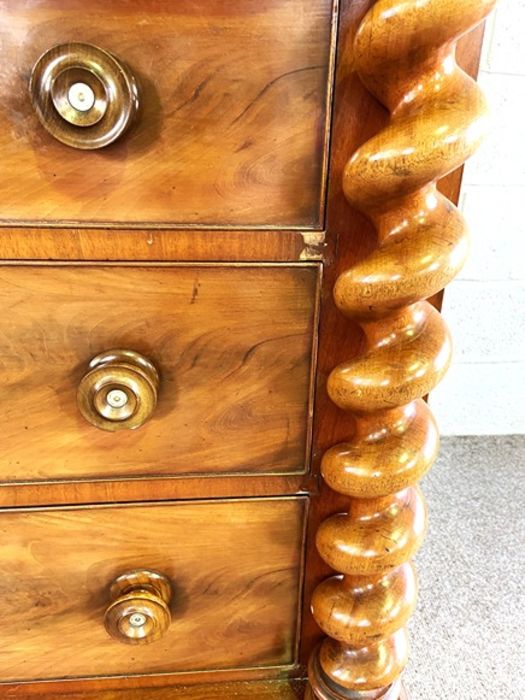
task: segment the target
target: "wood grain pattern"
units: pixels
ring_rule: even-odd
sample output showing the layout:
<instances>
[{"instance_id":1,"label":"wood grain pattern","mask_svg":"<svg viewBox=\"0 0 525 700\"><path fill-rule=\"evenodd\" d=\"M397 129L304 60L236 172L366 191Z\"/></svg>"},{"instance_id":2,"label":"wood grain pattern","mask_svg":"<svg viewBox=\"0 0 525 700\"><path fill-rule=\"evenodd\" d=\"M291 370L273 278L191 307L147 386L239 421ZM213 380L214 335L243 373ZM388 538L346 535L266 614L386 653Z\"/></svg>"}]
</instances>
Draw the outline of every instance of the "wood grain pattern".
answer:
<instances>
[{"instance_id":1,"label":"wood grain pattern","mask_svg":"<svg viewBox=\"0 0 525 700\"><path fill-rule=\"evenodd\" d=\"M283 262L316 259L322 259L326 248L324 232L307 233L291 230L245 230L223 229L145 230L141 229L125 230L115 230L86 227L82 228L2 228L0 223L0 260L123 261L163 261L220 262L224 261ZM309 244L312 237L315 242Z\"/></svg>"},{"instance_id":2,"label":"wood grain pattern","mask_svg":"<svg viewBox=\"0 0 525 700\"><path fill-rule=\"evenodd\" d=\"M0 507L17 507L56 504L56 505L169 500L188 500L205 497L210 498L269 496L281 495L316 494L318 490L318 476L310 472L296 475L258 474L254 472L250 474L226 475L214 474L212 479L207 475L189 475L175 478L171 477L143 477L135 479L89 480L75 480L50 482L2 483L0 490Z\"/></svg>"},{"instance_id":3,"label":"wood grain pattern","mask_svg":"<svg viewBox=\"0 0 525 700\"><path fill-rule=\"evenodd\" d=\"M298 700L303 698L305 683L301 681L280 681L229 682L218 684L202 684L194 686L187 686L179 685L170 688L118 690L73 692L67 690L67 684L63 684L61 688L57 688L53 683L53 691L45 691L39 686L38 697L44 700L171 700L175 697L187 700L248 700ZM35 696L34 692L30 692L24 686L17 686L10 691L5 689L5 698L15 698L19 700L26 700Z\"/></svg>"},{"instance_id":4,"label":"wood grain pattern","mask_svg":"<svg viewBox=\"0 0 525 700\"><path fill-rule=\"evenodd\" d=\"M61 680L9 682L0 685L0 690L9 698L10 694L23 693L25 697L40 696L44 689L51 694L94 692L142 689L145 693L152 689L171 688L172 695L182 689L186 693L196 686L219 692L223 686L227 688L242 683L253 683L258 681L271 682L284 681L302 683L305 679L305 671L300 666L263 666L247 668L232 668L225 670L217 670L186 672L174 674L153 674L133 676L103 676L80 679L61 679Z\"/></svg>"},{"instance_id":5,"label":"wood grain pattern","mask_svg":"<svg viewBox=\"0 0 525 700\"><path fill-rule=\"evenodd\" d=\"M336 275L367 254L374 246L374 231L366 219L347 205L342 193L341 172L349 153L385 124L387 115L379 104L362 86L352 69L352 36L371 0L341 0L340 58L337 85L327 224L327 247L320 248L326 262L321 338L321 347L314 472L318 469L321 455L327 447L352 439L354 421L351 414L338 409L327 398L324 380L336 361L344 361L359 350L363 337L356 327L340 316L331 298L331 289ZM7 259L131 260L259 260L278 261L299 260L306 248L301 232L290 230L229 230L221 229L147 230L129 221L129 230L106 230L102 228L76 228L30 229L7 227L0 232L0 257ZM247 479L239 475L207 478L66 482L10 485L0 489L0 503L12 505L153 499L213 497L304 492L317 493L315 475L302 476L256 475ZM199 700L232 697L291 698L288 683L267 683L232 684L226 681L241 677L271 677L283 672L263 667L257 670L208 671L204 677L218 682L213 685L169 688L155 691L146 688L150 685L174 684L169 675L59 682L51 684L15 684L1 687L1 697L64 697L70 700L92 697L98 700L183 697ZM309 522L310 537L300 659L306 661L320 634L310 615L310 594L317 583L326 578L330 570L315 550L313 534L318 521L327 515L345 510L349 497L336 494L323 483L321 497L314 497ZM463 40L461 53L463 64L472 72L476 72L481 33L479 29L474 35ZM457 171L440 182L440 189L456 200L461 174ZM181 683L202 682L202 673L178 675ZM285 672L301 675L300 667ZM117 691L122 686L131 690ZM260 6L263 13L266 2Z\"/></svg>"},{"instance_id":6,"label":"wood grain pattern","mask_svg":"<svg viewBox=\"0 0 525 700\"><path fill-rule=\"evenodd\" d=\"M178 0L143 0L139 2L94 0L87 4L81 0L6 0L0 9L0 40L2 63L0 74L0 150L5 168L0 187L0 217L4 223L31 222L41 225L62 225L72 222L150 226L194 223L205 225L317 227L321 226L328 102L332 53L333 0L289 0L285 3L274 0ZM88 42L118 56L138 78L142 108L134 129L113 145L95 152L80 152L55 141L36 120L27 91L30 71L40 55L54 45L67 42Z\"/></svg>"},{"instance_id":7,"label":"wood grain pattern","mask_svg":"<svg viewBox=\"0 0 525 700\"><path fill-rule=\"evenodd\" d=\"M3 627L0 660L3 681L14 680L178 672L213 669L289 665L294 663L301 574L301 555L306 498L240 501L176 503L160 505L0 511L0 565L2 569ZM110 638L104 627L104 611L109 601L109 586L117 576L135 568L146 568L166 574L172 585L171 626L163 638L146 646L132 648Z\"/></svg>"},{"instance_id":8,"label":"wood grain pattern","mask_svg":"<svg viewBox=\"0 0 525 700\"><path fill-rule=\"evenodd\" d=\"M212 266L149 267L7 266L0 269L0 307L3 317L12 319L0 331L0 379L3 391L0 409L3 448L0 457L0 481L15 481L234 473L303 473L307 466L311 383L318 272L316 266ZM121 346L141 353L152 361L160 373L159 400L152 419L138 430L107 433L87 424L76 406L77 387L89 361L97 353Z\"/></svg>"},{"instance_id":9,"label":"wood grain pattern","mask_svg":"<svg viewBox=\"0 0 525 700\"><path fill-rule=\"evenodd\" d=\"M344 0L341 4L339 31L339 56L336 76L331 166L328 192L326 265L323 274L322 312L320 319L320 338L312 471L317 474L324 454L334 445L351 442L357 428L353 413L339 409L330 399L326 390L326 379L336 363L347 361L349 357L358 355L362 348L363 336L358 326L342 316L333 299L332 290L338 275L368 256L376 243L376 234L370 221L350 206L343 193L343 173L349 155L388 123L388 114L381 104L367 91L355 72L353 40L362 19L375 0ZM315 547L315 537L320 522L332 514L346 512L348 505L348 497L333 491L322 479L320 489L312 499L309 521L307 568L302 634L301 661L306 666L310 652L321 641L321 633L311 614L311 601L315 587L332 574L331 570L322 560ZM481 25L458 41L457 61L469 75L475 77L478 70L483 29ZM438 182L438 189L456 204L459 197L462 169L458 169ZM377 455L378 470L384 474L385 459ZM441 298L440 294L433 296L432 303L439 307ZM425 466L423 460L412 466L417 469ZM367 431L361 431L362 439Z\"/></svg>"},{"instance_id":10,"label":"wood grain pattern","mask_svg":"<svg viewBox=\"0 0 525 700\"><path fill-rule=\"evenodd\" d=\"M459 212L437 189L437 179L459 167L476 149L485 130L486 105L480 91L454 60L457 39L483 20L494 5L496 0L431 0L426 3L377 0L363 20L355 37L353 65L366 88L390 111L390 121L354 153L343 170L343 191L348 202L369 218L378 239L369 253L339 274L334 286L334 301L341 313L361 327L360 351L335 367L327 378L327 393L338 409L354 413L357 428L351 439L330 450L322 468L329 486L350 498L344 512L327 518L319 527L316 546L327 565L344 574L320 585L314 595L314 618L328 635L309 669L314 694L323 700L338 700L350 693L375 698L387 697L409 658L405 622L414 604L416 589L414 575L406 565L421 544L426 522L425 503L415 481L431 466L437 451L436 428L421 399L441 380L450 360L450 338L438 312L425 299L438 293L460 270L466 255L466 226ZM334 686L327 692L316 692L324 684ZM389 473L385 475L383 460L390 460Z\"/></svg>"}]
</instances>

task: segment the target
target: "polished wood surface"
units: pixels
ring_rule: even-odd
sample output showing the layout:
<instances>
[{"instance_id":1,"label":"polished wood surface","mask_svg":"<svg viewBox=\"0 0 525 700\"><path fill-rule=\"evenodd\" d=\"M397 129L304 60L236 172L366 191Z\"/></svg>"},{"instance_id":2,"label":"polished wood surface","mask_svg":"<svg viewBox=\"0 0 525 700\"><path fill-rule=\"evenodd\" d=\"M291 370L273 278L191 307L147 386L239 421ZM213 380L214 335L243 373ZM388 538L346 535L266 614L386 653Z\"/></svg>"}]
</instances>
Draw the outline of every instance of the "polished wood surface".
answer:
<instances>
[{"instance_id":1,"label":"polished wood surface","mask_svg":"<svg viewBox=\"0 0 525 700\"><path fill-rule=\"evenodd\" d=\"M323 691L320 687L316 688L315 695L310 684L305 691L304 700L317 700L320 698L324 700L323 695ZM411 700L405 687L402 684L399 693L396 687L395 689L395 693L390 700ZM324 697L330 699L334 697L333 691L330 691L330 695ZM383 699L380 698L379 700L388 700L388 696L383 695ZM340 696L340 700L348 700L344 696Z\"/></svg>"},{"instance_id":2,"label":"polished wood surface","mask_svg":"<svg viewBox=\"0 0 525 700\"><path fill-rule=\"evenodd\" d=\"M159 377L156 367L144 356L132 350L116 349L103 351L89 362L88 370L81 380L77 392L77 403L80 411L86 420L96 427L110 432L140 428L154 413L158 399Z\"/></svg>"},{"instance_id":3,"label":"polished wood surface","mask_svg":"<svg viewBox=\"0 0 525 700\"><path fill-rule=\"evenodd\" d=\"M140 689L146 694L153 689L170 688L172 693L185 692L191 693L195 686L205 687L210 692L220 693L222 687L228 688L244 682L249 683L251 687L258 688L258 681L276 683L285 679L290 683L303 684L306 680L303 668L295 666L259 666L248 668L232 668L219 670L186 672L175 674L166 673L131 676L103 676L80 679L67 679L44 681L37 680L17 682L8 682L1 685L0 689L6 697L10 697L9 693L23 692L25 697L40 696L44 689L50 693L78 693L89 692L119 691Z\"/></svg>"},{"instance_id":4,"label":"polished wood surface","mask_svg":"<svg viewBox=\"0 0 525 700\"><path fill-rule=\"evenodd\" d=\"M172 688L119 690L72 692L67 690L67 683L57 690L56 685L52 691L44 691L41 685L37 696L45 700L171 700L176 697L186 700L249 700L302 700L304 692L304 681L276 681L229 682L218 684L201 684L194 686L177 686ZM35 697L34 693L28 691L24 686L18 686L10 691L6 689L4 697L20 700Z\"/></svg>"},{"instance_id":5,"label":"polished wood surface","mask_svg":"<svg viewBox=\"0 0 525 700\"><path fill-rule=\"evenodd\" d=\"M222 228L208 230L188 228L181 230L146 230L142 229L126 230L116 230L85 228L34 229L17 227L0 228L0 260L24 260L149 261L282 262L321 260L326 253L326 237L324 232L310 232L276 229L262 231L226 229Z\"/></svg>"},{"instance_id":6,"label":"polished wood surface","mask_svg":"<svg viewBox=\"0 0 525 700\"><path fill-rule=\"evenodd\" d=\"M119 266L5 266L0 269L0 311L11 323L3 325L0 337L0 379L6 399L0 402L0 421L3 447L0 456L0 480L5 482L63 479L112 478L198 474L257 473L303 473L308 466L311 384L318 276L317 266ZM113 433L93 427L82 416L76 405L77 389L91 359L99 352L120 347L130 348L152 361L160 375L159 400L151 418L141 428Z\"/></svg>"},{"instance_id":7,"label":"polished wood surface","mask_svg":"<svg viewBox=\"0 0 525 700\"><path fill-rule=\"evenodd\" d=\"M350 692L340 685L335 683L322 671L321 664L321 654L313 654L310 659L308 672L309 680L309 685L305 693L305 700L355 700L408 700L405 689L400 679L398 679L388 686L374 690Z\"/></svg>"},{"instance_id":8,"label":"polished wood surface","mask_svg":"<svg viewBox=\"0 0 525 700\"><path fill-rule=\"evenodd\" d=\"M327 393L337 408L353 413L358 428L353 438L331 449L324 460L324 473L330 486L351 498L345 512L327 518L318 529L317 546L322 559L342 575L321 584L314 595L314 617L328 634L310 668L313 693L322 700L335 700L350 693L383 698L399 677L409 656L405 622L414 605L416 588L413 572L407 563L421 545L426 519L424 500L415 483L431 464L437 451L435 424L421 400L443 376L450 360L450 340L443 320L425 299L437 293L459 270L466 255L466 226L457 209L437 190L436 180L462 165L477 147L485 129L485 103L477 86L455 63L455 45L459 37L483 20L495 4L494 0L431 0L425 4L378 0L368 12L355 36L353 65L365 87L390 111L390 121L353 154L343 172L343 188L347 201L371 220L377 236L376 246L340 274L334 286L334 301L342 314L360 325L362 341L357 355L333 368L327 380Z\"/></svg>"},{"instance_id":9,"label":"polished wood surface","mask_svg":"<svg viewBox=\"0 0 525 700\"><path fill-rule=\"evenodd\" d=\"M135 479L126 479L42 482L43 481L2 483L0 490L0 507L17 507L56 504L57 505L170 500L180 499L185 500L205 497L210 498L246 497L308 494L317 495L319 484L318 475L308 471L304 474L283 475L277 474L250 474L224 475L214 474L212 479L207 475L189 475L178 478L147 476Z\"/></svg>"},{"instance_id":10,"label":"polished wood surface","mask_svg":"<svg viewBox=\"0 0 525 700\"><path fill-rule=\"evenodd\" d=\"M322 468L326 471L332 464L334 477L339 449L332 450L333 446L347 445L349 459L340 451L346 474L341 471L337 480L343 493L345 481L351 480L353 489L380 492L388 479L392 485L392 491L399 490L404 471L402 462L395 463L393 443L384 438L389 449L376 455L377 475L372 478L370 470L357 471L365 466L365 460L356 462L357 452L349 449L357 441L361 441L360 453L372 440L374 429L373 414L361 414L358 426L353 412L340 410L330 399L326 390L328 377L334 366L362 353L363 334L359 326L341 314L334 301L332 291L338 276L368 256L376 245L376 233L370 221L350 206L343 193L343 173L350 154L389 123L389 114L363 85L354 69L354 37L362 20L374 0L345 0L341 5L339 28L339 56L336 77L330 176L328 190L326 263L323 272L323 296L319 338L318 375L314 429L312 470L314 474ZM302 632L301 661L306 666L310 652L322 640L322 632L310 613L311 602L316 586L333 576L333 572L321 558L315 547L315 540L319 524L332 514L344 512L348 509L348 496L333 490L321 479L319 493L315 489L308 524L308 547ZM457 46L457 60L466 72L474 78L477 74L484 25L480 25L460 39ZM462 169L460 168L438 181L438 189L456 204L459 197ZM418 460L410 461L416 454L405 441L408 459L405 473L427 470L426 460L432 453L432 431L427 436L427 450L418 452ZM417 403L418 411L400 411L397 426L402 433L414 421L421 426L426 413L426 406ZM430 299L438 309L443 294L439 293Z\"/></svg>"},{"instance_id":11,"label":"polished wood surface","mask_svg":"<svg viewBox=\"0 0 525 700\"><path fill-rule=\"evenodd\" d=\"M306 498L177 503L154 505L28 510L5 510L0 512L1 547L0 562L3 572L3 625L1 658L2 680L124 675L292 665L296 655L298 613L301 584L302 545ZM154 643L132 649L109 636L104 625L104 612L108 604L110 586L119 575L141 567L159 572L169 579L173 592L170 626L163 637Z\"/></svg>"},{"instance_id":12,"label":"polished wood surface","mask_svg":"<svg viewBox=\"0 0 525 700\"><path fill-rule=\"evenodd\" d=\"M119 138L128 130L136 116L139 106L139 90L134 76L125 63L107 52L91 44L72 42L52 47L41 56L32 69L29 88L34 109L43 127L61 143L78 149L91 150L107 146Z\"/></svg>"},{"instance_id":13,"label":"polished wood surface","mask_svg":"<svg viewBox=\"0 0 525 700\"><path fill-rule=\"evenodd\" d=\"M146 228L162 224L320 228L322 220L331 68L333 53L334 0L263 0L143 0L139 2L94 0L6 0L0 8L0 44L2 51L0 122L0 150L5 174L0 184L0 217L5 226L22 222L38 225L97 224L139 225ZM41 127L28 94L28 77L38 57L53 46L73 42L92 44L121 59L138 79L141 109L133 129L109 147L87 152L64 146Z\"/></svg>"},{"instance_id":14,"label":"polished wood surface","mask_svg":"<svg viewBox=\"0 0 525 700\"><path fill-rule=\"evenodd\" d=\"M405 471L400 460L389 474L389 459L378 461L378 477L366 468L367 460L355 461L375 431L372 413L360 425L361 447L354 451L354 418L352 412L339 410L326 395L326 377L337 362L343 363L362 350L362 332L336 310L330 293L336 276L366 256L376 244L374 230L366 218L348 206L342 192L342 170L349 154L387 122L386 112L362 85L354 72L352 37L371 0L343 0L340 4L339 57L326 219L315 226L326 225L326 232L279 229L253 230L249 227L228 230L220 221L205 231L190 225L172 230L150 227L150 222L126 222L127 230L105 228L86 221L86 227L26 228L9 224L0 231L0 258L7 260L104 260L270 261L323 260L325 277L316 411L317 415L312 474L282 475L253 472L247 479L242 474L175 478L150 476L138 479L69 481L7 484L0 489L0 504L9 505L123 502L127 501L210 498L306 493L312 494L308 526L309 538L299 659L303 666L285 667L260 667L185 673L179 676L151 675L37 683L2 685L1 697L63 697L69 700L91 697L103 700L176 697L200 698L303 698L300 685L291 693L288 682L258 683L231 683L235 679L274 678L285 675L304 676L307 659L321 635L310 614L311 595L316 584L326 580L327 593L337 605L336 610L349 625L349 637L357 632L353 624L380 621L384 629L396 627L412 607L410 564L394 570L398 575L381 577L386 593L381 597L377 588L350 614L351 598L337 588L338 580L315 551L314 538L318 522L328 515L347 510L348 502L344 484L376 497L387 488L397 492L410 471L414 480L427 469L432 457L432 430L427 433L428 451L423 455L413 444L411 467ZM460 61L470 73L476 73L481 30L460 41ZM405 432L411 424L422 426L426 419L425 406L415 404L416 411L393 410L391 415L393 434L396 423ZM323 471L330 469L342 488L339 494L322 482L319 496L316 476L323 454L333 445L337 446L323 462ZM459 170L439 182L440 190L456 201L459 186ZM128 136L137 140L142 121L107 153L125 154ZM209 100L217 85L215 76L195 98ZM26 116L42 140L54 149L33 114ZM108 601L109 577L106 593L100 603L97 621L101 624ZM80 380L90 356L78 357L76 380ZM316 602L321 617L327 601L321 588ZM24 64L26 82L29 78L29 68L38 56L35 51ZM233 215L244 218L249 211L248 199ZM359 577L344 577L352 590L359 587ZM256 23L264 22L267 4L263 2ZM199 20L201 29L208 29L206 11ZM333 638L337 632L327 614L323 623L330 626ZM273 3L273 11L283 11L284 3ZM110 49L105 33L98 43ZM112 31L106 35L113 42L118 32ZM399 615L388 606L397 602ZM29 2L15 3L11 7L29 6ZM65 173L58 172L64 190ZM304 16L293 19L304 26ZM130 569L124 565L114 576ZM395 442L390 442L387 450L395 450ZM151 690L152 685L172 688ZM79 40L96 40L84 34ZM305 107L299 106L296 117L301 115ZM132 3L134 10L146 3ZM205 678L214 685L200 685ZM235 10L230 3L225 13ZM337 464L344 464L345 476ZM215 12L217 2L208 6ZM338 444L347 446L339 453ZM243 2L243 10L252 5Z\"/></svg>"},{"instance_id":15,"label":"polished wood surface","mask_svg":"<svg viewBox=\"0 0 525 700\"><path fill-rule=\"evenodd\" d=\"M170 603L172 598L172 588L169 578L158 572L145 569L136 569L119 575L110 586L110 603L105 611L104 620L107 632L118 641L128 644L138 645L153 643L165 635L171 623Z\"/></svg>"},{"instance_id":16,"label":"polished wood surface","mask_svg":"<svg viewBox=\"0 0 525 700\"><path fill-rule=\"evenodd\" d=\"M315 694L310 685L305 691L304 700L318 700L319 698L323 699L322 691L318 688ZM396 689L396 694L392 696L392 700L411 700L405 688L402 685L399 694ZM334 697L333 693L332 694L324 697L332 698ZM340 700L346 700L345 696L340 696ZM383 696L383 700L388 700L387 696Z\"/></svg>"}]
</instances>

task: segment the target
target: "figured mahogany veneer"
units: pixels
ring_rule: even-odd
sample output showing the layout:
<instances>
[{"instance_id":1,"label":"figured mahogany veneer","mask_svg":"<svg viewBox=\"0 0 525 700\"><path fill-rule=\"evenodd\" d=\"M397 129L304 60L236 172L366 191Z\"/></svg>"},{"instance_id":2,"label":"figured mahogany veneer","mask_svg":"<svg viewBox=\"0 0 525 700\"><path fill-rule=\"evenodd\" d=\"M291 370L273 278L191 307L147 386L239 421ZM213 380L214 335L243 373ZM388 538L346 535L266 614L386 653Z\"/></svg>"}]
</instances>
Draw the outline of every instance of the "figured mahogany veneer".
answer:
<instances>
[{"instance_id":1,"label":"figured mahogany veneer","mask_svg":"<svg viewBox=\"0 0 525 700\"><path fill-rule=\"evenodd\" d=\"M1 681L197 671L289 665L295 662L301 581L302 548L306 498L156 504L152 505L0 511L0 564L3 574ZM104 623L105 610L110 602L110 587L117 577L139 567L158 571L168 578L172 589L171 624L162 638L146 646L130 647L110 637Z\"/></svg>"},{"instance_id":2,"label":"figured mahogany veneer","mask_svg":"<svg viewBox=\"0 0 525 700\"><path fill-rule=\"evenodd\" d=\"M311 388L319 270L315 265L277 266L23 266L0 267L0 314L10 321L0 328L0 362L2 449L0 453L0 482L201 474L264 473L304 473L308 465ZM149 358L160 374L157 405L148 421L139 428L111 433L89 424L77 406L77 392L93 356L121 346Z\"/></svg>"},{"instance_id":3,"label":"figured mahogany veneer","mask_svg":"<svg viewBox=\"0 0 525 700\"><path fill-rule=\"evenodd\" d=\"M0 561L7 623L0 647L0 695L7 698L190 699L407 700L399 675L407 655L406 624L416 601L417 580L410 558L424 538L425 502L416 483L431 465L438 446L437 428L421 396L441 377L448 360L448 336L438 315L421 299L440 290L460 267L465 247L463 221L435 188L435 180L462 163L478 140L482 99L451 58L458 36L484 16L491 0L139 0L135 1L9 0L0 4L0 87L0 152L5 172L0 184L0 288L0 435ZM38 122L27 88L32 67L43 51L63 42L90 42L118 56L136 76L142 106L132 127L108 148L84 154L55 141ZM77 409L77 390L93 356L120 348L147 358L159 372L158 397L142 426L113 434L91 426ZM163 636L142 647L129 646L106 633L149 628L136 614L150 614ZM482 28L460 41L460 65L476 74ZM456 202L461 174L459 169L438 183L440 191ZM166 576L172 593L167 616L165 588L136 589L156 575ZM309 661L311 687L303 687ZM338 67L332 74L337 34ZM318 367L316 326L320 320ZM332 136L328 163L328 121Z\"/></svg>"},{"instance_id":4,"label":"figured mahogany veneer","mask_svg":"<svg viewBox=\"0 0 525 700\"><path fill-rule=\"evenodd\" d=\"M0 43L3 63L0 72L0 148L4 175L0 182L0 220L5 226L25 222L41 226L77 222L91 226L101 224L148 227L188 224L220 226L297 227L320 228L322 221L330 78L333 53L332 34L335 0L229 0L89 0L6 0L0 6ZM133 127L115 143L97 151L82 152L56 141L37 120L28 91L29 75L38 58L50 48L70 42L90 43L118 57L137 79L141 108Z\"/></svg>"}]
</instances>

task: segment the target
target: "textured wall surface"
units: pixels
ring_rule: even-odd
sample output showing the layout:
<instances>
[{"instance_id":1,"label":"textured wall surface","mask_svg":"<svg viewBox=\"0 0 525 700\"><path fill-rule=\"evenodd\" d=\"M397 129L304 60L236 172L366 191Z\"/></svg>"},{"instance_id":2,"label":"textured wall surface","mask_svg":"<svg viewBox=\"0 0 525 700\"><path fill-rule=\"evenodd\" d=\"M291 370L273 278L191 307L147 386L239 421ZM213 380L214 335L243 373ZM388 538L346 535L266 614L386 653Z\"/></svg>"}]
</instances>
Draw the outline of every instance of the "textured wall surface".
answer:
<instances>
[{"instance_id":1,"label":"textured wall surface","mask_svg":"<svg viewBox=\"0 0 525 700\"><path fill-rule=\"evenodd\" d=\"M461 207L469 223L472 236L470 259L460 275L446 290L443 314L453 334L455 352L452 366L442 383L432 394L430 403L444 435L477 435L525 433L525 406L521 395L525 386L525 46L523 38L525 23L525 0L500 0L499 7L487 23L479 81L488 98L492 113L492 131L485 144L465 169Z\"/></svg>"}]
</instances>

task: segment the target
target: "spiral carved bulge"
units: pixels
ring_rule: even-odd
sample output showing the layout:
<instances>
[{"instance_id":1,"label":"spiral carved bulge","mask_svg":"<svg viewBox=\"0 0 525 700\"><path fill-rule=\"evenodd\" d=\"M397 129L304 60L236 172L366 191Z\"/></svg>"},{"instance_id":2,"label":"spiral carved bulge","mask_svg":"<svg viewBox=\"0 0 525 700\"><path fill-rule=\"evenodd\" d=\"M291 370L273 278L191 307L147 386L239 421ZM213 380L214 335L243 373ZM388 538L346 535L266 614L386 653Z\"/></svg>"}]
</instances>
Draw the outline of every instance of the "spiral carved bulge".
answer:
<instances>
[{"instance_id":1,"label":"spiral carved bulge","mask_svg":"<svg viewBox=\"0 0 525 700\"><path fill-rule=\"evenodd\" d=\"M327 518L318 529L317 546L321 556L339 574L317 586L311 606L317 623L327 635L310 667L312 691L320 698L399 698L398 679L407 661L408 647L405 625L415 605L418 588L411 559L421 544L426 526L426 507L417 483L435 460L439 441L435 421L422 398L440 381L450 363L450 337L440 314L425 300L446 286L462 267L468 248L466 226L460 213L437 189L437 180L462 165L477 147L484 133L486 109L483 97L475 82L458 67L454 58L457 39L487 17L496 0L379 0L364 18L354 41L355 66L365 86L391 113L389 125L355 152L344 169L343 186L347 201L370 218L379 234L377 250L338 277L334 290L335 303L343 314L360 323L366 340L362 355L336 367L329 376L327 390L335 405L355 415L357 428L351 439L328 450L322 461L322 475L332 489L349 497L348 512Z\"/></svg>"}]
</instances>

